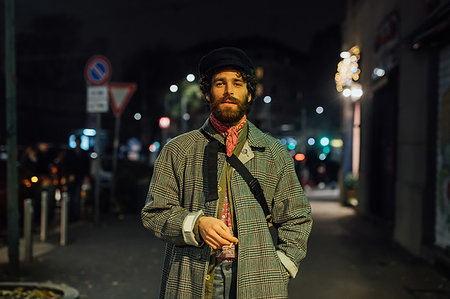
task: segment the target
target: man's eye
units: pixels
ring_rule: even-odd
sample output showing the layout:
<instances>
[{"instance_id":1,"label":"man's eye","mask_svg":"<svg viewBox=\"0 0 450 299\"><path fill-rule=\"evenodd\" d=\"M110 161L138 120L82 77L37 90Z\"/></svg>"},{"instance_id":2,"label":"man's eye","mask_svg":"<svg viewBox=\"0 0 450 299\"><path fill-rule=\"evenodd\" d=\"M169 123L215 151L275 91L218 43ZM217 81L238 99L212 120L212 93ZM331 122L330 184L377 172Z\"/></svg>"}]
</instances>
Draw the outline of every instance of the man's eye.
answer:
<instances>
[{"instance_id":1,"label":"man's eye","mask_svg":"<svg viewBox=\"0 0 450 299\"><path fill-rule=\"evenodd\" d=\"M235 82L235 85L240 87L241 85L242 87L242 83L240 82Z\"/></svg>"},{"instance_id":2,"label":"man's eye","mask_svg":"<svg viewBox=\"0 0 450 299\"><path fill-rule=\"evenodd\" d=\"M217 81L216 86L222 86L224 84L222 82L218 82Z\"/></svg>"}]
</instances>

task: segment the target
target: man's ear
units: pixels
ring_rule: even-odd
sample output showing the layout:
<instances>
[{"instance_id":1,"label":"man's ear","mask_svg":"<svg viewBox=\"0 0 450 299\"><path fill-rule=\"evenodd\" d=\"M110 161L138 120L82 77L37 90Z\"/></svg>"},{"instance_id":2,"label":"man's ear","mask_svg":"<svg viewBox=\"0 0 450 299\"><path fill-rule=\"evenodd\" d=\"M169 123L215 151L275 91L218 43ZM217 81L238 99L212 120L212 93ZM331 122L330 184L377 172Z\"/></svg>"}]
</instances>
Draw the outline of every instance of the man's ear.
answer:
<instances>
[{"instance_id":1,"label":"man's ear","mask_svg":"<svg viewBox=\"0 0 450 299\"><path fill-rule=\"evenodd\" d=\"M252 99L252 96L249 92L248 97L248 103L250 103Z\"/></svg>"},{"instance_id":2,"label":"man's ear","mask_svg":"<svg viewBox=\"0 0 450 299\"><path fill-rule=\"evenodd\" d=\"M210 94L208 93L206 94L205 95L206 100L209 104L210 102Z\"/></svg>"}]
</instances>

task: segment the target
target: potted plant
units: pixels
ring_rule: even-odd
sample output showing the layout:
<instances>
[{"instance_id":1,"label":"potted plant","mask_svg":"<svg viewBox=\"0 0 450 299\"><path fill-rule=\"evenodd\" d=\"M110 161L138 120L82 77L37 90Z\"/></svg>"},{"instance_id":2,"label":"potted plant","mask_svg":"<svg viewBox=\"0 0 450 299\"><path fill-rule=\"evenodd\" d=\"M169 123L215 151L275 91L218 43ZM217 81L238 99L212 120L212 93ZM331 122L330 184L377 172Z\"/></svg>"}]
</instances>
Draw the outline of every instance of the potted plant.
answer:
<instances>
[{"instance_id":1,"label":"potted plant","mask_svg":"<svg viewBox=\"0 0 450 299\"><path fill-rule=\"evenodd\" d=\"M79 294L77 290L73 288L63 284L26 282L0 282L0 298L25 298L32 299L36 298L43 299L79 299Z\"/></svg>"},{"instance_id":2,"label":"potted plant","mask_svg":"<svg viewBox=\"0 0 450 299\"><path fill-rule=\"evenodd\" d=\"M355 206L358 204L357 193L358 183L358 179L352 174L354 173L350 173L345 176L344 181L344 200L343 205Z\"/></svg>"}]
</instances>

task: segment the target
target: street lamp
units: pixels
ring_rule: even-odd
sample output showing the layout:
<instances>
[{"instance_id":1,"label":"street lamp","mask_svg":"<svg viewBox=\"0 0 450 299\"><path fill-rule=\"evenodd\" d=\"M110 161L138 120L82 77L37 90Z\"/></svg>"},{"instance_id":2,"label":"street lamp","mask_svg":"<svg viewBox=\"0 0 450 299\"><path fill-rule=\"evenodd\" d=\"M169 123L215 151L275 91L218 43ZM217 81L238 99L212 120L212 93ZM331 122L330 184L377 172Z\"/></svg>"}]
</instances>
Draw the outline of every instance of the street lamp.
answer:
<instances>
[{"instance_id":1,"label":"street lamp","mask_svg":"<svg viewBox=\"0 0 450 299\"><path fill-rule=\"evenodd\" d=\"M318 106L316 109L316 113L318 114L322 114L324 112L324 108L322 106Z\"/></svg>"},{"instance_id":2,"label":"street lamp","mask_svg":"<svg viewBox=\"0 0 450 299\"><path fill-rule=\"evenodd\" d=\"M193 82L195 79L195 75L191 74L189 74L186 76L186 80L189 82Z\"/></svg>"}]
</instances>

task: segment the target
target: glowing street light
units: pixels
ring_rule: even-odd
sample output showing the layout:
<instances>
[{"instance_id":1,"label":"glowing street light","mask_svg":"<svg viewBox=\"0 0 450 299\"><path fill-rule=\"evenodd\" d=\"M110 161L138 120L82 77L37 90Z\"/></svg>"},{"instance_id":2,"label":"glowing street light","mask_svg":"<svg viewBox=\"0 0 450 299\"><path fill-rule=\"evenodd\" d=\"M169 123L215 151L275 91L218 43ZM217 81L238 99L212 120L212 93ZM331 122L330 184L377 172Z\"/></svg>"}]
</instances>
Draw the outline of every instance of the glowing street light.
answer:
<instances>
[{"instance_id":1,"label":"glowing street light","mask_svg":"<svg viewBox=\"0 0 450 299\"><path fill-rule=\"evenodd\" d=\"M161 117L159 121L159 126L161 129L165 129L169 128L170 124L170 118L168 117Z\"/></svg>"},{"instance_id":2,"label":"glowing street light","mask_svg":"<svg viewBox=\"0 0 450 299\"><path fill-rule=\"evenodd\" d=\"M351 91L351 95L352 99L357 99L361 98L362 94L363 96L363 92L362 88L358 87L354 88L352 88Z\"/></svg>"},{"instance_id":3,"label":"glowing street light","mask_svg":"<svg viewBox=\"0 0 450 299\"><path fill-rule=\"evenodd\" d=\"M322 114L324 112L324 108L322 106L318 106L316 109L316 113L318 114Z\"/></svg>"},{"instance_id":4,"label":"glowing street light","mask_svg":"<svg viewBox=\"0 0 450 299\"><path fill-rule=\"evenodd\" d=\"M346 51L343 51L340 53L340 57L344 59L347 58L351 57L350 56L350 52Z\"/></svg>"},{"instance_id":5,"label":"glowing street light","mask_svg":"<svg viewBox=\"0 0 450 299\"><path fill-rule=\"evenodd\" d=\"M186 76L186 80L189 82L193 82L195 79L195 75L191 74L189 74Z\"/></svg>"},{"instance_id":6,"label":"glowing street light","mask_svg":"<svg viewBox=\"0 0 450 299\"><path fill-rule=\"evenodd\" d=\"M178 86L174 84L170 86L169 90L173 93L177 92L178 90Z\"/></svg>"},{"instance_id":7,"label":"glowing street light","mask_svg":"<svg viewBox=\"0 0 450 299\"><path fill-rule=\"evenodd\" d=\"M323 146L328 146L330 142L329 138L327 137L322 137L320 140L320 144Z\"/></svg>"},{"instance_id":8,"label":"glowing street light","mask_svg":"<svg viewBox=\"0 0 450 299\"><path fill-rule=\"evenodd\" d=\"M347 89L344 89L342 93L343 93L344 97L348 97L351 96L352 93L350 89L346 88Z\"/></svg>"}]
</instances>

